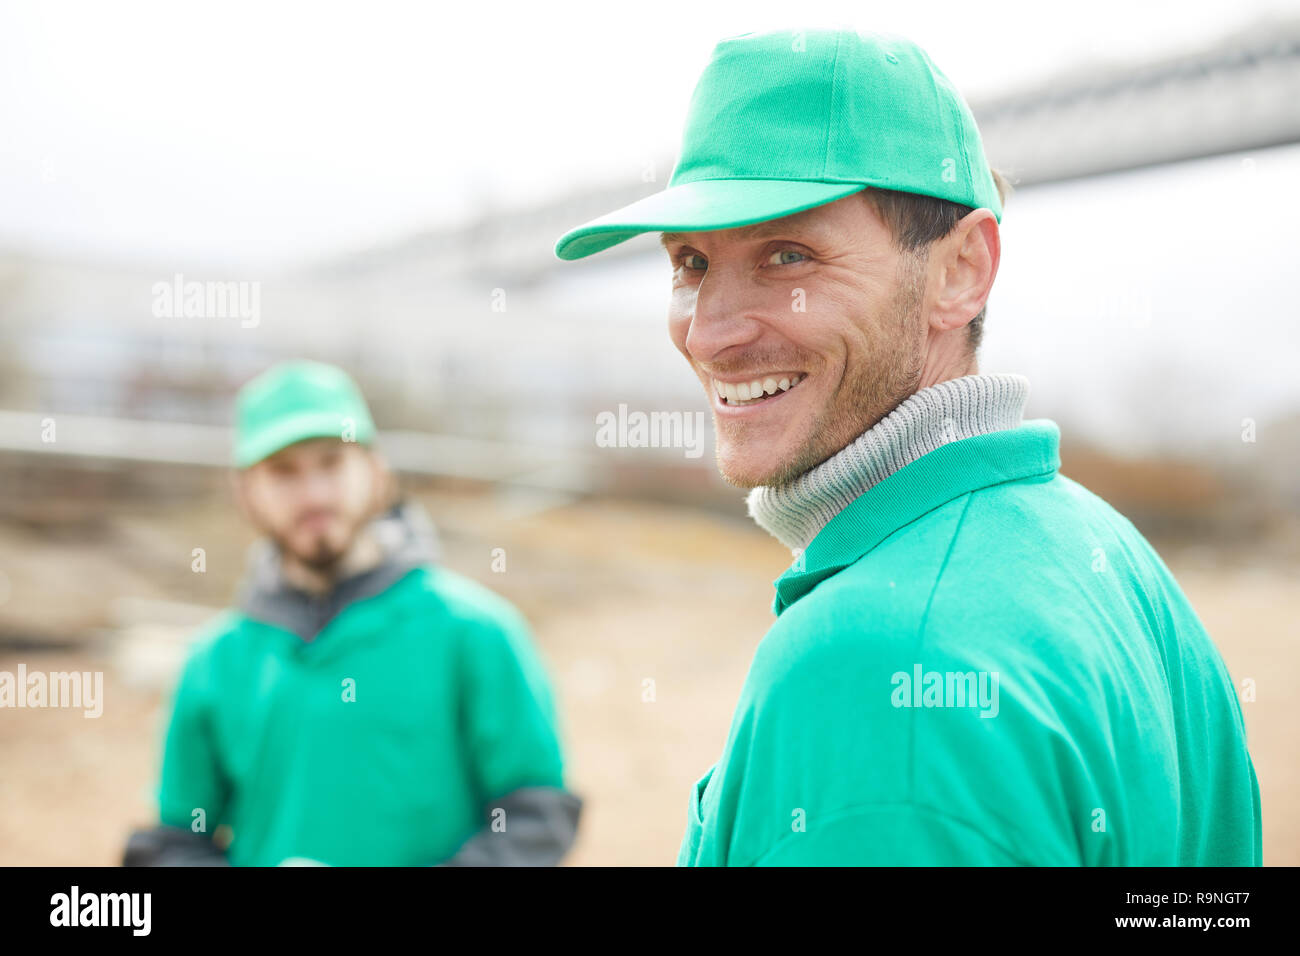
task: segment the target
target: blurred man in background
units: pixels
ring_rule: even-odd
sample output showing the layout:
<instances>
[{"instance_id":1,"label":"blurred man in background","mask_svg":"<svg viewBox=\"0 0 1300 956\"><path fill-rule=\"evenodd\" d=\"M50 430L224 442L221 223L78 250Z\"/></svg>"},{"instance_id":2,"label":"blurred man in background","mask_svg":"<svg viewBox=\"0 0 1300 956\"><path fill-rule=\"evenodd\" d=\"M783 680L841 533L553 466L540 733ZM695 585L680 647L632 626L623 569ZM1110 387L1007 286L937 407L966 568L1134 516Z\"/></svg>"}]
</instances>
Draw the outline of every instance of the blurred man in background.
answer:
<instances>
[{"instance_id":1,"label":"blurred man in background","mask_svg":"<svg viewBox=\"0 0 1300 956\"><path fill-rule=\"evenodd\" d=\"M426 516L412 503L395 502L391 475L372 445L376 432L366 403L349 377L329 365L297 361L276 366L244 387L238 398L235 483L242 512L266 537L250 568L238 606L211 623L182 669L165 743L159 792L160 826L131 835L125 865L269 865L304 862L332 865L554 865L566 853L575 835L581 800L566 790L553 692L524 620L503 598L435 563L436 539ZM213 840L218 826L230 840Z\"/></svg>"},{"instance_id":2,"label":"blurred man in background","mask_svg":"<svg viewBox=\"0 0 1300 956\"><path fill-rule=\"evenodd\" d=\"M566 233L555 252L573 260L657 229L673 267L670 337L701 380L714 412L719 470L734 484L750 489L750 514L796 555L776 584L775 622L756 652L720 759L694 786L678 862L685 865L1260 865L1260 794L1234 685L1213 642L1165 565L1133 525L1098 497L1059 473L1059 429L1052 420L1021 420L1029 381L1015 374L980 374L976 356L984 310L999 264L1002 198L967 103L922 50L903 38L812 30L732 37L719 43L694 93L680 156L668 189Z\"/></svg>"}]
</instances>

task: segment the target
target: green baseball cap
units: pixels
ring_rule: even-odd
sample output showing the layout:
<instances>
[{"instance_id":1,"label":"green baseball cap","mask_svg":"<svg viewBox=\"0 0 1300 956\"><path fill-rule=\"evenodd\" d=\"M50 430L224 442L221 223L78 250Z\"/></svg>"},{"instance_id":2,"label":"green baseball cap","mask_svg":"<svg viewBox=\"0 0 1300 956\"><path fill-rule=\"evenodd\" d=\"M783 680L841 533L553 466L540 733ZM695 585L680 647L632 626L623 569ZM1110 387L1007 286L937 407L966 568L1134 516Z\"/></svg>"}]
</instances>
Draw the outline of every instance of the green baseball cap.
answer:
<instances>
[{"instance_id":1,"label":"green baseball cap","mask_svg":"<svg viewBox=\"0 0 1300 956\"><path fill-rule=\"evenodd\" d=\"M694 91L677 164L666 189L571 230L559 238L554 251L561 260L580 259L650 231L696 231L732 228L778 218L831 202L870 186L930 196L993 212L1000 223L1003 210L976 123L963 97L920 47L901 36L826 29L739 35L720 40Z\"/></svg>"},{"instance_id":2,"label":"green baseball cap","mask_svg":"<svg viewBox=\"0 0 1300 956\"><path fill-rule=\"evenodd\" d=\"M237 394L234 460L236 468L247 468L291 444L310 438L334 437L368 445L374 442L375 428L368 406L353 380L339 368L318 362L299 360L277 364L247 383Z\"/></svg>"}]
</instances>

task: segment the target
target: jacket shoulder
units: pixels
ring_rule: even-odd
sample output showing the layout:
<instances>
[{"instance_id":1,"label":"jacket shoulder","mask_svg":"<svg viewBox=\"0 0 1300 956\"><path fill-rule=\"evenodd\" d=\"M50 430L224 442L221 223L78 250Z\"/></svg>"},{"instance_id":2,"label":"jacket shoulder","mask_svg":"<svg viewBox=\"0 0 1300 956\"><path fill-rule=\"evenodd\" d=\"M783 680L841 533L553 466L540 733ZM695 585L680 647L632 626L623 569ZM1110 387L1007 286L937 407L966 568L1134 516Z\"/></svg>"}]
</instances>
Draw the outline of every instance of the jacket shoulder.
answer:
<instances>
[{"instance_id":1,"label":"jacket shoulder","mask_svg":"<svg viewBox=\"0 0 1300 956\"><path fill-rule=\"evenodd\" d=\"M509 600L486 586L465 575L442 566L428 565L419 568L410 575L409 588L414 599L437 607L442 614L461 624L514 631L528 629L523 615Z\"/></svg>"},{"instance_id":2,"label":"jacket shoulder","mask_svg":"<svg viewBox=\"0 0 1300 956\"><path fill-rule=\"evenodd\" d=\"M192 636L187 655L187 662L192 666L228 650L238 643L251 620L236 609L231 608L220 611L198 626Z\"/></svg>"}]
</instances>

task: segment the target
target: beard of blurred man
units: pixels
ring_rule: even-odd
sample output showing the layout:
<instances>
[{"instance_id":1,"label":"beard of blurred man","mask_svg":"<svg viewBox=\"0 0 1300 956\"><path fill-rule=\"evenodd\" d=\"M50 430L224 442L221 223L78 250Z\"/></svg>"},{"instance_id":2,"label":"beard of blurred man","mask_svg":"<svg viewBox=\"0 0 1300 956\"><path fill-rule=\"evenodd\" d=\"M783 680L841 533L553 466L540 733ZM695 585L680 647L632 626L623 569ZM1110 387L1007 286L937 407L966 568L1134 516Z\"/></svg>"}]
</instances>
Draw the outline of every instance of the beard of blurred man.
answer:
<instances>
[{"instance_id":1,"label":"beard of blurred man","mask_svg":"<svg viewBox=\"0 0 1300 956\"><path fill-rule=\"evenodd\" d=\"M310 590L323 590L345 570L367 561L377 546L362 534L370 520L384 507L388 489L387 472L380 460L365 447L335 439L312 439L289 446L240 473L238 484L241 506L253 525L277 546L287 573L295 583Z\"/></svg>"}]
</instances>

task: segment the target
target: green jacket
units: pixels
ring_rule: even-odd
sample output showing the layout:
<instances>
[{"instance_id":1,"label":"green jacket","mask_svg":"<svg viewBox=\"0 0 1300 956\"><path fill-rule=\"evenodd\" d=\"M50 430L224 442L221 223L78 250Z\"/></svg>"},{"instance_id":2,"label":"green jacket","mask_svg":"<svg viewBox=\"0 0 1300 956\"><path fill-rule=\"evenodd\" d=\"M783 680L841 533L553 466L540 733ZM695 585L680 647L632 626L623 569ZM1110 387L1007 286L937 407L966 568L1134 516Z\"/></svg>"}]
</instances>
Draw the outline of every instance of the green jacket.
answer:
<instances>
[{"instance_id":1,"label":"green jacket","mask_svg":"<svg viewBox=\"0 0 1300 956\"><path fill-rule=\"evenodd\" d=\"M1087 489L1059 474L1058 427L1050 420L1029 420L1017 428L955 441L919 458L868 490L829 523L776 584L775 622L756 650L720 759L693 787L678 865L1260 865L1262 861L1259 789L1232 680L1215 646L1164 563L1131 523Z\"/></svg>"},{"instance_id":2,"label":"green jacket","mask_svg":"<svg viewBox=\"0 0 1300 956\"><path fill-rule=\"evenodd\" d=\"M580 800L565 791L560 740L551 687L524 620L511 605L482 586L433 563L413 526L412 512L397 510L376 527L399 535L382 566L341 584L326 598L314 599L285 585L271 551L255 564L238 609L227 612L209 626L188 659L174 693L158 792L161 822L171 840L227 824L234 835L226 856L234 865L273 865L298 857L335 865L409 865L555 862L571 842ZM136 859L141 863L184 862L191 850L162 847L172 859Z\"/></svg>"}]
</instances>

